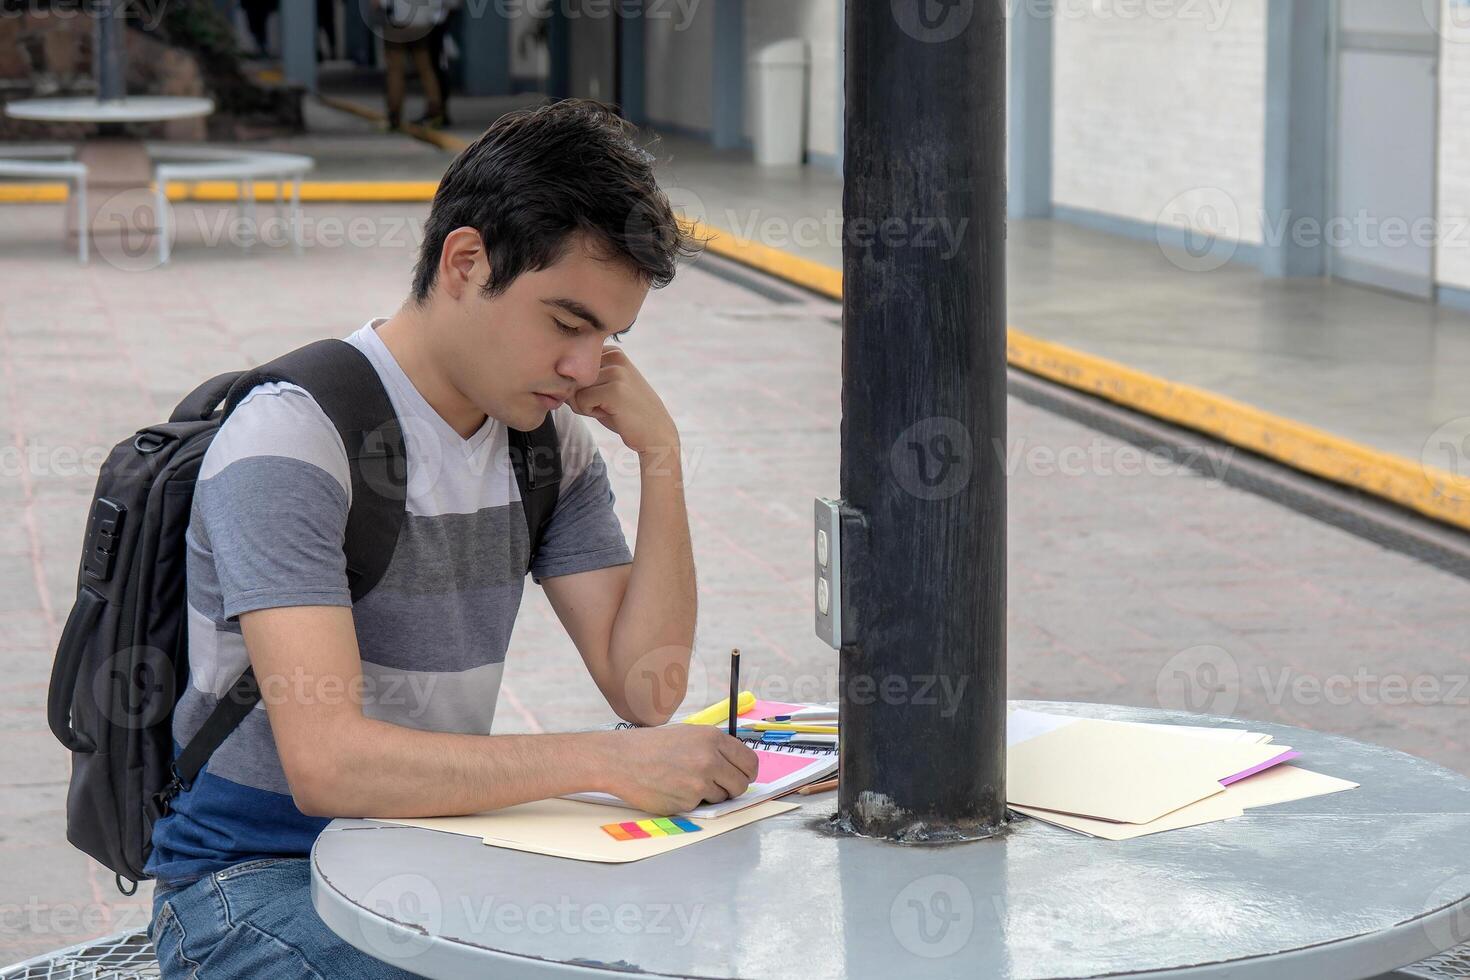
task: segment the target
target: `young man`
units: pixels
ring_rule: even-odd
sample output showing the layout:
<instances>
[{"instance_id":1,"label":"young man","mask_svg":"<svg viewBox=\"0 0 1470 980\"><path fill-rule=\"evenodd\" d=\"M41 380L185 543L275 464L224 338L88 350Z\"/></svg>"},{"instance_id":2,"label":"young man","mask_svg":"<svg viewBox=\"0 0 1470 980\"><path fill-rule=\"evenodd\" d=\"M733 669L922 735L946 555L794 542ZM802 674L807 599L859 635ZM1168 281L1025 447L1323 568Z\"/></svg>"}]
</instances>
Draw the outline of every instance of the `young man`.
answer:
<instances>
[{"instance_id":1,"label":"young man","mask_svg":"<svg viewBox=\"0 0 1470 980\"><path fill-rule=\"evenodd\" d=\"M610 792L660 815L742 793L757 771L755 753L717 728L688 726L528 736L488 734L529 553L526 526L507 446L507 429L532 430L553 414L564 461L560 495L533 570L608 703L624 720L660 726L683 697L695 626L695 583L675 424L657 395L613 340L632 327L649 289L669 283L679 256L693 251L654 181L650 160L608 110L586 102L563 102L502 118L451 164L433 202L410 298L393 317L367 324L348 338L374 365L404 426L409 459L407 514L384 579L353 605L342 550L351 489L346 452L334 427L307 391L280 382L258 386L222 427L202 464L188 535L190 683L175 712L174 741L186 744L247 664L253 664L264 697L157 825L148 869L157 879L151 933L165 976L405 976L335 938L310 907L306 854L331 817L399 817L471 813L590 789ZM582 415L612 429L643 464L636 551L630 555L614 513L605 469Z\"/></svg>"}]
</instances>

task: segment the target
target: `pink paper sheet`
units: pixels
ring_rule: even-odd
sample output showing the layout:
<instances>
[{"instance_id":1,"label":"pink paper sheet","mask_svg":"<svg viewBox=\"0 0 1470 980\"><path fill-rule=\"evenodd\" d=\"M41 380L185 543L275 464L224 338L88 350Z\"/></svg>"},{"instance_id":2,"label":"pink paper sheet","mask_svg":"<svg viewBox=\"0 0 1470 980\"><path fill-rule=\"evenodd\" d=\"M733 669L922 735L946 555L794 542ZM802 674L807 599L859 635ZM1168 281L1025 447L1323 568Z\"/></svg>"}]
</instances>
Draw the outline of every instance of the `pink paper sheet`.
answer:
<instances>
[{"instance_id":1,"label":"pink paper sheet","mask_svg":"<svg viewBox=\"0 0 1470 980\"><path fill-rule=\"evenodd\" d=\"M741 718L763 720L776 715L789 714L808 706L803 704L797 704L774 701L767 701L758 699L750 709L739 714Z\"/></svg>"},{"instance_id":2,"label":"pink paper sheet","mask_svg":"<svg viewBox=\"0 0 1470 980\"><path fill-rule=\"evenodd\" d=\"M1300 752L1294 751L1288 751L1257 766L1219 781L1222 786L1227 786L1278 765L1300 757Z\"/></svg>"},{"instance_id":3,"label":"pink paper sheet","mask_svg":"<svg viewBox=\"0 0 1470 980\"><path fill-rule=\"evenodd\" d=\"M772 783L811 764L811 758L793 754L773 752L759 749L755 750L759 760L759 767L755 783Z\"/></svg>"}]
</instances>

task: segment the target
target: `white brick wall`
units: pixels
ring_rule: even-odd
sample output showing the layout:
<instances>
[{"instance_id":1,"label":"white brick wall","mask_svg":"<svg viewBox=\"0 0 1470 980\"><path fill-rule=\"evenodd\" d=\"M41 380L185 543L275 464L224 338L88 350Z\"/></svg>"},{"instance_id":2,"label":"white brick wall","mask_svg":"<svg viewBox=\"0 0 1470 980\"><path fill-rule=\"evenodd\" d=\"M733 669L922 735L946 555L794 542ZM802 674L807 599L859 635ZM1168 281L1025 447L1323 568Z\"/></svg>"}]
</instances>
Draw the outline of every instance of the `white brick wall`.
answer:
<instances>
[{"instance_id":1,"label":"white brick wall","mask_svg":"<svg viewBox=\"0 0 1470 980\"><path fill-rule=\"evenodd\" d=\"M799 38L807 42L810 65L807 82L806 113L806 145L809 152L829 156L836 154L838 99L836 61L840 47L837 4L844 0L745 0L745 33L747 68L744 133L748 137L753 136L755 125L755 71L749 67L749 58L768 43L788 38Z\"/></svg>"},{"instance_id":2,"label":"white brick wall","mask_svg":"<svg viewBox=\"0 0 1470 980\"><path fill-rule=\"evenodd\" d=\"M1109 0L1060 0L1055 28L1054 197L1056 203L1154 224L1179 195L1205 187L1219 190L1190 195L1204 221L1213 223L1219 200L1232 202L1239 217L1239 241L1255 243L1262 241L1266 0L1166 3L1153 7L1172 16L1123 16L1128 11L1146 7ZM1192 205L1184 210L1193 218L1197 212Z\"/></svg>"},{"instance_id":3,"label":"white brick wall","mask_svg":"<svg viewBox=\"0 0 1470 980\"><path fill-rule=\"evenodd\" d=\"M711 65L713 37L714 3L710 0L691 4L659 3L656 8L660 15L645 17L645 108L650 121L670 123L708 133L712 126L712 104ZM686 19L685 10L691 11Z\"/></svg>"},{"instance_id":4,"label":"white brick wall","mask_svg":"<svg viewBox=\"0 0 1470 980\"><path fill-rule=\"evenodd\" d=\"M1470 290L1470 4L1462 0L1448 0L1441 19L1442 35L1440 69L1438 215L1441 230L1440 245L1437 251L1436 280L1442 284Z\"/></svg>"}]
</instances>

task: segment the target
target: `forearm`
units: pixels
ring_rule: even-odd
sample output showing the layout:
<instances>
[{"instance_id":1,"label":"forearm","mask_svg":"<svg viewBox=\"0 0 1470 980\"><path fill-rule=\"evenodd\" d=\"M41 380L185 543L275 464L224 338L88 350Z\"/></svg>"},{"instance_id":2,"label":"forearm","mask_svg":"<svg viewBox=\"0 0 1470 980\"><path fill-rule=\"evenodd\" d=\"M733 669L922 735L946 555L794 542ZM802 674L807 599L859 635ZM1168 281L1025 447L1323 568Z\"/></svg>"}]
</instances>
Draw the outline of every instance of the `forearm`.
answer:
<instances>
[{"instance_id":1,"label":"forearm","mask_svg":"<svg viewBox=\"0 0 1470 980\"><path fill-rule=\"evenodd\" d=\"M665 723L685 695L697 615L696 579L684 492L680 453L677 442L666 452L640 455L641 490L634 562L625 593L613 626L608 655L609 668L627 696L620 713L629 720L650 726Z\"/></svg>"},{"instance_id":2,"label":"forearm","mask_svg":"<svg viewBox=\"0 0 1470 980\"><path fill-rule=\"evenodd\" d=\"M614 732L485 736L421 731L363 717L339 726L336 734L325 739L311 765L299 765L300 777L291 781L298 808L317 816L389 818L469 814L587 790L615 791L615 755L608 741Z\"/></svg>"}]
</instances>

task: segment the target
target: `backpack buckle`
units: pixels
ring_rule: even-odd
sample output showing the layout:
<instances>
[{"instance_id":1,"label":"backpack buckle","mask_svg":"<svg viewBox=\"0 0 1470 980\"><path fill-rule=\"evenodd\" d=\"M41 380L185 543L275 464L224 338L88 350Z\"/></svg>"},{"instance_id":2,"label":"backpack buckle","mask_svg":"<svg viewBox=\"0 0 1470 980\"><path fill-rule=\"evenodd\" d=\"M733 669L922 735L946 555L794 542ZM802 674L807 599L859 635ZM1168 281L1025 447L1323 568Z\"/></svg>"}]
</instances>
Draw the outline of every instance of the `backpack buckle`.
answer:
<instances>
[{"instance_id":1,"label":"backpack buckle","mask_svg":"<svg viewBox=\"0 0 1470 980\"><path fill-rule=\"evenodd\" d=\"M156 822L171 811L172 801L183 791L187 791L190 787L185 784L177 769L176 763L171 763L170 768L171 778L164 788L152 796L148 805L148 815L152 821Z\"/></svg>"}]
</instances>

